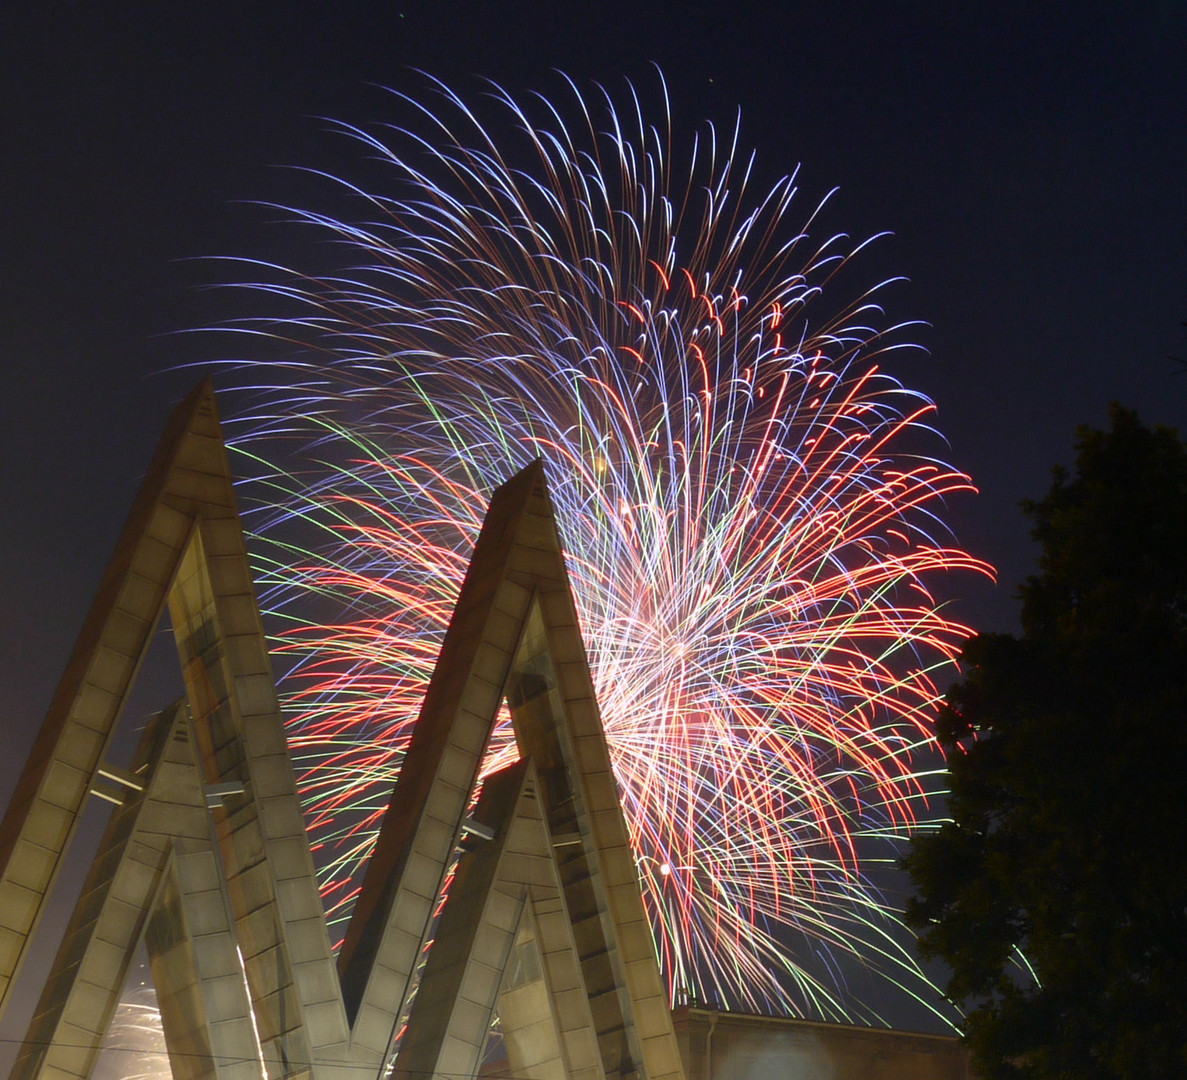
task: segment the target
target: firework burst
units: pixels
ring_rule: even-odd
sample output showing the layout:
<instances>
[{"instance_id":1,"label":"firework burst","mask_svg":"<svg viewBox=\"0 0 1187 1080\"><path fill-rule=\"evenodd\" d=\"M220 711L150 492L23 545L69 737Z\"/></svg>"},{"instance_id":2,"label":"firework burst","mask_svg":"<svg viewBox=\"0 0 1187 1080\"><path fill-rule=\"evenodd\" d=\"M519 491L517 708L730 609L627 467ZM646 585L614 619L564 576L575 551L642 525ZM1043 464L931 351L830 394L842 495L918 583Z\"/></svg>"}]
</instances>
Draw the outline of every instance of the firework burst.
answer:
<instances>
[{"instance_id":1,"label":"firework burst","mask_svg":"<svg viewBox=\"0 0 1187 1080\"><path fill-rule=\"evenodd\" d=\"M95 1080L172 1080L173 1076L162 1029L156 995L146 977L129 983L111 1021L93 1075Z\"/></svg>"},{"instance_id":2,"label":"firework burst","mask_svg":"<svg viewBox=\"0 0 1187 1080\"><path fill-rule=\"evenodd\" d=\"M430 107L400 96L404 127L367 131L341 126L381 171L374 186L334 181L354 203L345 215L288 210L343 257L331 272L257 264L252 288L275 313L232 328L267 339L268 361L235 362L264 384L234 426L264 603L279 629L291 737L331 922L346 919L493 486L536 457L544 459L661 962L675 997L831 1019L876 1018L875 993L859 1000L847 982L851 959L921 999L938 1000L914 959L909 938L868 875L921 818L933 785L925 715L937 699L936 670L949 668L967 630L939 613L928 586L938 573L988 568L936 537L944 495L969 489L969 478L918 449L935 444L930 403L879 369L889 351L908 345L904 328L886 325L874 291L845 292L856 247L840 236L812 239L819 213L793 228L794 176L753 194L753 158L742 153L737 126L723 139L708 127L677 156L665 106L653 127L632 88L623 111L602 91L587 100L568 82L561 102L516 99L492 86L475 106L433 81ZM489 769L516 753L507 723L490 749Z\"/></svg>"}]
</instances>

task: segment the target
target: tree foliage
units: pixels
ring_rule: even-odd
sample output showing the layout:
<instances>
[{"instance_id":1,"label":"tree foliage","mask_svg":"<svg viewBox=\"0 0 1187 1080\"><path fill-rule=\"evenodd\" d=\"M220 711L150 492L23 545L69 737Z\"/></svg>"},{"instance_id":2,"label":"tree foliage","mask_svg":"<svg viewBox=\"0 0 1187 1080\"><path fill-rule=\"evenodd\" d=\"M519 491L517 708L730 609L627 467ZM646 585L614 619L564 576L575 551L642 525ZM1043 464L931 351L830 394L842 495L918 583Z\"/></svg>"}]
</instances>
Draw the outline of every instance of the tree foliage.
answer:
<instances>
[{"instance_id":1,"label":"tree foliage","mask_svg":"<svg viewBox=\"0 0 1187 1080\"><path fill-rule=\"evenodd\" d=\"M966 1035L982 1077L1166 1077L1187 1075L1187 601L1187 451L1173 430L1144 428L1132 412L1113 406L1109 431L1081 429L1074 476L1058 469L1046 498L1024 504L1042 551L1038 571L1020 588L1022 635L978 635L964 647L965 678L953 688L937 722L949 769L951 822L915 840L905 863L918 892L907 908L925 955L945 960L952 972L948 995L966 1010Z\"/></svg>"}]
</instances>

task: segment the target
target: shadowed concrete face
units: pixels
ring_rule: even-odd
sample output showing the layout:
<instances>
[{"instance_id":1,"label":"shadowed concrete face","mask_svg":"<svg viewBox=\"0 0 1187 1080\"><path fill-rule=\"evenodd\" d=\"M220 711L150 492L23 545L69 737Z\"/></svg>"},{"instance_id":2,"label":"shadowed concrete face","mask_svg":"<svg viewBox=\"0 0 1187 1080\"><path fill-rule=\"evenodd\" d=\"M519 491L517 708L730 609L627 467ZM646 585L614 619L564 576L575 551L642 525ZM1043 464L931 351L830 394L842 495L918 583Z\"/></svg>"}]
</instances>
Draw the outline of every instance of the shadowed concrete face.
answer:
<instances>
[{"instance_id":1,"label":"shadowed concrete face","mask_svg":"<svg viewBox=\"0 0 1187 1080\"><path fill-rule=\"evenodd\" d=\"M842 1080L853 1076L868 1080L974 1080L967 1053L955 1037L832 1024L686 1007L677 1009L674 1018L685 1059L688 1080L770 1080L784 1076L800 1080Z\"/></svg>"}]
</instances>

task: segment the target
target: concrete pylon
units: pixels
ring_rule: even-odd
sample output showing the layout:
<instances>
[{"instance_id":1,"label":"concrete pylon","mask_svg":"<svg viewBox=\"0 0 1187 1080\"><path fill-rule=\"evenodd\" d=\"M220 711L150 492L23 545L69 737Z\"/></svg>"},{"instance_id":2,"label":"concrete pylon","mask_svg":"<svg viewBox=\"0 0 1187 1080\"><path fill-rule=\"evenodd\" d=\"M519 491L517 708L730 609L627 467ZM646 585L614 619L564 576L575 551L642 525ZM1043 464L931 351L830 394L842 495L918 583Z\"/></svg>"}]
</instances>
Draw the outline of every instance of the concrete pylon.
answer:
<instances>
[{"instance_id":1,"label":"concrete pylon","mask_svg":"<svg viewBox=\"0 0 1187 1080\"><path fill-rule=\"evenodd\" d=\"M121 771L105 763L108 746L162 611L168 606L186 690L197 783L221 794L209 813L240 962L239 982L247 984L262 1057L270 1077L292 1075L287 1063L342 1051L349 1037L296 789L210 380L204 381L177 407L161 441L0 827L0 1002L8 996L89 793L134 788L118 782ZM106 1027L109 985L99 993L78 995L65 1020L84 1043ZM82 1053L68 1067L46 1066L37 1075L86 1077L92 1057ZM167 839L174 828L183 837L183 813L159 824ZM194 983L193 972L162 972L166 983ZM94 938L91 954L110 949ZM149 913L140 909L129 916L142 921ZM118 863L97 872L116 874Z\"/></svg>"},{"instance_id":2,"label":"concrete pylon","mask_svg":"<svg viewBox=\"0 0 1187 1080\"><path fill-rule=\"evenodd\" d=\"M681 1065L613 773L542 466L536 461L494 493L339 956L344 998L353 1022L353 1047L382 1053L391 1042L413 988L413 975L431 929L429 917L461 838L467 806L501 703L509 704L519 751L536 770L538 800L549 835L564 914L580 957L580 989L590 1009L606 1077L677 1077Z\"/></svg>"},{"instance_id":3,"label":"concrete pylon","mask_svg":"<svg viewBox=\"0 0 1187 1080\"><path fill-rule=\"evenodd\" d=\"M337 962L332 958L209 380L178 408L158 451L0 829L0 995L11 987L89 792L118 804L44 989L15 1076L87 1078L135 947L147 943L175 1078L304 1077L329 1080L385 1075L451 1078L477 1075L492 1019L499 1018L514 1075L535 1080L682 1080L682 1065L611 767L542 466L531 465L494 493ZM168 603L187 699L149 725L131 772L105 764L106 747L164 604ZM479 784L482 759L502 703L509 705L521 761Z\"/></svg>"},{"instance_id":4,"label":"concrete pylon","mask_svg":"<svg viewBox=\"0 0 1187 1080\"><path fill-rule=\"evenodd\" d=\"M126 799L114 810L43 989L11 1076L15 1080L44 1076L86 1077L94 1066L139 939L145 937L166 1022L175 1080L260 1080L260 1054L250 1020L252 1013L228 903L224 902L225 877L187 708L179 703L148 724L128 777Z\"/></svg>"}]
</instances>

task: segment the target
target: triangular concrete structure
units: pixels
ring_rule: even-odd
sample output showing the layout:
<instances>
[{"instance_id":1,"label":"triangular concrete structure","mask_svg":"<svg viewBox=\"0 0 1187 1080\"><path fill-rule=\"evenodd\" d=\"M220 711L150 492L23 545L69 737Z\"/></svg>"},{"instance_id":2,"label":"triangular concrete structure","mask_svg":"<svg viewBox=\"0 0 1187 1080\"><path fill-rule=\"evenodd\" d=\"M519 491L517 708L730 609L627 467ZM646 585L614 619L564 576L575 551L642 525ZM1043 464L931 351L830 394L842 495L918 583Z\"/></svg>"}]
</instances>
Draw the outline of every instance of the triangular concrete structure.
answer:
<instances>
[{"instance_id":1,"label":"triangular concrete structure","mask_svg":"<svg viewBox=\"0 0 1187 1080\"><path fill-rule=\"evenodd\" d=\"M225 877L186 708L179 704L156 718L147 728L129 777L128 798L114 811L47 980L11 1076L15 1080L40 1076L88 1076L96 1061L138 940L146 935L170 1041L175 1079L211 1076L259 1079L259 1050L250 1020L251 1011L228 904L224 902Z\"/></svg>"},{"instance_id":2,"label":"triangular concrete structure","mask_svg":"<svg viewBox=\"0 0 1187 1080\"><path fill-rule=\"evenodd\" d=\"M495 491L339 957L344 996L354 1022L354 1042L377 1049L388 1046L410 995L415 967L431 928L428 919L458 844L468 802L501 702L508 701L521 754L533 763L539 776L538 799L551 840L565 910L581 961L581 975L607 1076L676 1076L681 1072L666 996L658 968L542 468L537 462Z\"/></svg>"},{"instance_id":3,"label":"triangular concrete structure","mask_svg":"<svg viewBox=\"0 0 1187 1080\"><path fill-rule=\"evenodd\" d=\"M513 1074L527 1078L676 1080L683 1074L541 465L532 465L495 492L335 970L281 720L209 381L179 407L155 458L0 830L0 993L9 990L89 791L119 803L47 982L15 1073L16 1077L88 1077L136 944L147 942L175 1078L300 1077L337 1080L387 1072L408 1078L476 1076L493 1016L499 1016ZM188 699L150 724L131 773L103 763L113 730L164 604L168 602ZM470 818L482 757L503 701L510 707L522 761L486 781Z\"/></svg>"},{"instance_id":4,"label":"triangular concrete structure","mask_svg":"<svg viewBox=\"0 0 1187 1080\"><path fill-rule=\"evenodd\" d=\"M223 795L210 814L242 970L252 993L252 1016L270 1075L293 1075L284 1064L340 1051L349 1038L280 714L210 380L205 381L177 408L162 439L0 828L0 989L6 994L21 963L89 791L108 789L121 772L103 763L114 729L164 606L168 603L192 719L189 723L200 785ZM106 1022L99 994L91 994L68 1020L74 1029L100 1035ZM69 1067L47 1068L41 1075L87 1076L85 1054ZM181 970L158 975L169 984L194 980Z\"/></svg>"}]
</instances>

